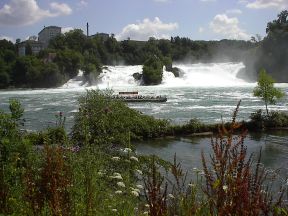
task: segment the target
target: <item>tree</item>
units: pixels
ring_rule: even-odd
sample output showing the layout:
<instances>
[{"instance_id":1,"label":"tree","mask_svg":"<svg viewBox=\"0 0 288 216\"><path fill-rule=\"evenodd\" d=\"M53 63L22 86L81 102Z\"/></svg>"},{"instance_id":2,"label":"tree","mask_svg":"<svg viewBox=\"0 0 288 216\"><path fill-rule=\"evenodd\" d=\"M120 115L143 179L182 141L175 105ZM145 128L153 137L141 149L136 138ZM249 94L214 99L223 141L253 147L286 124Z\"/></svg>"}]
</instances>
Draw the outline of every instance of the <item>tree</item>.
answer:
<instances>
[{"instance_id":1,"label":"tree","mask_svg":"<svg viewBox=\"0 0 288 216\"><path fill-rule=\"evenodd\" d=\"M273 78L267 74L265 69L261 69L259 75L257 86L254 88L253 95L260 98L264 101L267 115L268 115L268 107L267 109L268 104L275 104L277 99L283 98L284 94L281 90L274 87L274 82L275 82Z\"/></svg>"},{"instance_id":2,"label":"tree","mask_svg":"<svg viewBox=\"0 0 288 216\"><path fill-rule=\"evenodd\" d=\"M288 25L288 18L287 20L288 15L288 11L286 9L279 14L278 15L278 19L268 23L267 25L266 32L268 35L272 33L282 33L286 31L287 33L288 28L287 23Z\"/></svg>"},{"instance_id":3,"label":"tree","mask_svg":"<svg viewBox=\"0 0 288 216\"><path fill-rule=\"evenodd\" d=\"M143 68L143 81L145 85L157 85L161 83L162 82L163 68L163 64L159 58L159 57L155 56L151 56L148 60L145 61Z\"/></svg>"}]
</instances>

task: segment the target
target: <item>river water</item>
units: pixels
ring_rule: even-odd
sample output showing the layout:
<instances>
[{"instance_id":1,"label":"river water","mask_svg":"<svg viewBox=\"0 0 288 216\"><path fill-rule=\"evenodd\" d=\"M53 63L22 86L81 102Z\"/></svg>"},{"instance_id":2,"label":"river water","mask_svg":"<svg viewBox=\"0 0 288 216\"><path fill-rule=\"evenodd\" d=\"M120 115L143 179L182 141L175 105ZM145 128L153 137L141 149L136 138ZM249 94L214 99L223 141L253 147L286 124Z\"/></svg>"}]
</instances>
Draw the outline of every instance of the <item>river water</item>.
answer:
<instances>
[{"instance_id":1,"label":"river water","mask_svg":"<svg viewBox=\"0 0 288 216\"><path fill-rule=\"evenodd\" d=\"M164 76L162 84L157 86L141 86L133 79L132 74L136 72L141 72L142 66L119 66L113 67L109 65L100 76L100 80L97 85L88 87L82 84L82 77L81 73L75 79L71 80L60 88L50 89L24 90L0 91L0 109L4 110L8 110L9 99L14 98L19 99L25 110L24 118L26 119L25 128L31 130L39 130L55 124L55 114L61 111L66 117L66 127L68 132L73 124L74 113L77 112L78 104L77 100L79 96L84 95L87 89L103 89L107 88L112 89L117 93L119 91L137 91L141 94L148 95L166 95L169 100L165 103L135 103L128 104L130 107L138 110L146 114L161 118L169 119L172 123L179 124L185 123L192 118L196 118L206 123L215 123L230 120L234 109L239 100L242 100L238 116L238 120L245 120L249 119L249 114L264 107L263 102L257 98L253 97L252 91L256 83L248 83L236 77L237 73L245 66L241 63L216 63L214 64L197 64L175 65L182 70L180 78L175 78L172 73L164 71ZM167 159L172 160L175 152L185 168L190 169L201 166L200 159L200 152L203 151L208 155L210 151L210 138L196 138L190 139L185 138L170 140L160 140L142 143L136 143L138 153L155 154ZM248 147L249 152L258 152L262 146L263 154L263 162L266 166L274 168L288 167L288 133L284 131L282 132L274 132L263 134L249 134L245 143ZM288 84L275 84L286 93L286 97L275 105L269 107L272 110L288 111L288 102L287 98Z\"/></svg>"}]
</instances>

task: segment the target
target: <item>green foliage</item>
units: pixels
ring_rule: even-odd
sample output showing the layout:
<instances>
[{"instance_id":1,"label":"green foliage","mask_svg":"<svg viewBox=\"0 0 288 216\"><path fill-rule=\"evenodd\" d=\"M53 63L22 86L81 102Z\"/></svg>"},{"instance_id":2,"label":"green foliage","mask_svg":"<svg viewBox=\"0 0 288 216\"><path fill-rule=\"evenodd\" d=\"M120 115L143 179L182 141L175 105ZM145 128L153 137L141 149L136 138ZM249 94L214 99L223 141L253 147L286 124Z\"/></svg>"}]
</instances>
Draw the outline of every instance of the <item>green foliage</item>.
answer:
<instances>
[{"instance_id":1,"label":"green foliage","mask_svg":"<svg viewBox=\"0 0 288 216\"><path fill-rule=\"evenodd\" d=\"M252 113L250 117L251 121L247 123L248 128L259 130L263 130L271 128L279 128L288 127L288 114L284 112L274 111L269 112L269 114L264 115L261 109L253 113Z\"/></svg>"},{"instance_id":2,"label":"green foliage","mask_svg":"<svg viewBox=\"0 0 288 216\"><path fill-rule=\"evenodd\" d=\"M287 64L288 52L287 48L288 44L288 27L287 29L288 21L287 17L288 13L286 9L278 14L278 18L270 22L268 22L266 30L267 36L260 42L255 44L257 45L255 49L250 50L249 55L247 55L247 59L244 61L246 66L247 75L251 76L252 73L252 78L257 78L257 73L261 68L265 68L269 71L273 71L272 76L277 82L288 82L287 69Z\"/></svg>"},{"instance_id":3,"label":"green foliage","mask_svg":"<svg viewBox=\"0 0 288 216\"><path fill-rule=\"evenodd\" d=\"M267 25L266 32L268 35L277 34L281 34L287 32L287 25L288 21L287 16L288 18L288 11L286 10L282 10L278 15L278 19L268 23Z\"/></svg>"},{"instance_id":4,"label":"green foliage","mask_svg":"<svg viewBox=\"0 0 288 216\"><path fill-rule=\"evenodd\" d=\"M152 117L144 115L130 108L123 102L111 98L112 93L108 91L106 92L97 91L91 90L93 91L87 91L86 95L79 99L79 111L75 117L75 124L72 129L73 138L81 145L89 144L94 145L98 145L108 147L111 145L122 146L130 142L129 140L145 139L162 136L167 132L169 125L167 121L163 120L157 120Z\"/></svg>"},{"instance_id":5,"label":"green foliage","mask_svg":"<svg viewBox=\"0 0 288 216\"><path fill-rule=\"evenodd\" d=\"M6 65L4 61L0 58L0 90L1 88L5 88L9 85L10 79L10 77L7 71Z\"/></svg>"},{"instance_id":6,"label":"green foliage","mask_svg":"<svg viewBox=\"0 0 288 216\"><path fill-rule=\"evenodd\" d=\"M7 114L0 110L0 198L0 213L5 215L13 213L16 208L17 210L21 202L21 192L23 191L21 179L22 175L31 155L31 149L29 141L21 137L19 125L20 118L22 117L23 111L19 102L11 99L10 104L10 112L12 113Z\"/></svg>"},{"instance_id":7,"label":"green foliage","mask_svg":"<svg viewBox=\"0 0 288 216\"><path fill-rule=\"evenodd\" d=\"M21 117L22 117L24 112L24 108L22 108L21 104L18 100L12 99L11 98L9 108L11 112L11 118L15 120L15 121L19 121Z\"/></svg>"},{"instance_id":8,"label":"green foliage","mask_svg":"<svg viewBox=\"0 0 288 216\"><path fill-rule=\"evenodd\" d=\"M174 163L167 162L155 156L138 156L131 148L130 140L118 135L129 130L132 138L146 129L150 130L150 135L160 136L167 127L167 122L153 119L130 109L121 102L109 100L110 92L90 91L80 99L80 106L73 130L74 141L68 137L64 129L65 118L62 112L56 116L55 128L50 128L37 134L20 131L19 124L17 124L23 113L20 103L14 100L10 101L10 113L6 114L0 110L0 215L107 215L217 215L283 215L287 214L287 204L285 194L288 188L282 187L279 192L272 193L270 187L271 179L267 177L265 170L260 164L260 160L256 161L255 168L251 158L246 158L247 149L244 145L246 131L235 137L232 130L239 128L236 118L238 105L229 128L222 125L216 138L211 140L212 149L209 162L202 155L203 171L193 167L193 177L190 182L186 173L174 155ZM35 139L43 137L44 148L32 148L31 144L38 144ZM201 122L192 119L189 123L194 128L201 128ZM111 144L112 140L115 145L102 148L101 144ZM119 148L118 143L123 143L125 148ZM80 148L75 145L75 141L80 144ZM112 128L107 127L110 123Z\"/></svg>"},{"instance_id":9,"label":"green foliage","mask_svg":"<svg viewBox=\"0 0 288 216\"><path fill-rule=\"evenodd\" d=\"M219 133L215 139L211 139L212 152L210 155L211 164L208 164L202 151L202 161L205 178L206 183L203 192L207 195L210 209L210 215L258 215L273 214L275 206L280 207L282 201L283 192L279 192L278 194L273 194L271 187L272 182L266 182L270 177L265 168L261 166L261 150L257 162L256 160L255 168L252 160L252 156L247 157L247 147L244 146L244 142L247 132L246 130L242 131L240 135L236 136L234 134L234 130L239 128L239 124L235 122L240 103L239 102L234 112L231 124L229 128L227 128L223 125L219 129ZM266 188L265 193L262 192L263 188ZM267 200L271 200L272 202L267 202ZM242 200L238 198L242 196Z\"/></svg>"},{"instance_id":10,"label":"green foliage","mask_svg":"<svg viewBox=\"0 0 288 216\"><path fill-rule=\"evenodd\" d=\"M265 104L267 116L268 114L268 107L267 109L268 104L275 104L277 99L279 99L283 97L284 95L284 93L280 90L274 87L274 82L275 82L272 77L267 74L265 69L262 69L259 74L259 77L257 85L254 90L253 92L254 96L261 98L263 100Z\"/></svg>"},{"instance_id":11,"label":"green foliage","mask_svg":"<svg viewBox=\"0 0 288 216\"><path fill-rule=\"evenodd\" d=\"M47 88L52 87L56 87L62 84L66 81L66 76L61 73L57 64L53 63L46 63L42 70L41 76L40 80L38 84L39 87L45 87Z\"/></svg>"},{"instance_id":12,"label":"green foliage","mask_svg":"<svg viewBox=\"0 0 288 216\"><path fill-rule=\"evenodd\" d=\"M234 61L238 61L244 58L244 51L256 45L249 42L240 41L224 40L218 42L212 41L193 41L187 38L174 37L169 40L150 38L149 41L135 41L131 40L117 41L113 34L104 37L100 34L98 34L88 37L79 28L63 34L59 35L51 40L47 49L43 50L37 55L32 55L31 47L28 43L26 51L29 56L18 58L17 56L19 41L15 45L5 40L0 40L0 59L4 59L4 64L5 72L0 72L2 77L0 85L3 89L11 86L20 87L52 87L59 86L69 79L77 75L79 68L83 70L87 80L90 84L94 83L98 75L102 70L102 65L115 65L124 63L130 65L142 65L152 56L157 55L167 70L173 72L176 77L179 76L179 71L172 67L172 62L185 59L191 62L207 61L227 59ZM162 75L152 72L147 76L153 79L146 82L155 84L160 83ZM56 58L50 58L50 54L56 54ZM57 66L46 65L50 63L55 63ZM50 77L47 83L43 81Z\"/></svg>"},{"instance_id":13,"label":"green foliage","mask_svg":"<svg viewBox=\"0 0 288 216\"><path fill-rule=\"evenodd\" d=\"M80 53L69 49L61 51L58 52L55 60L57 64L58 64L61 72L66 74L70 77L68 78L72 78L77 75L80 68L83 60L83 56Z\"/></svg>"},{"instance_id":14,"label":"green foliage","mask_svg":"<svg viewBox=\"0 0 288 216\"><path fill-rule=\"evenodd\" d=\"M9 86L10 78L9 74L6 72L0 72L0 89L5 88Z\"/></svg>"},{"instance_id":15,"label":"green foliage","mask_svg":"<svg viewBox=\"0 0 288 216\"><path fill-rule=\"evenodd\" d=\"M142 78L145 85L156 85L161 83L162 81L163 69L163 65L161 61L156 55L149 57L145 62L143 66L143 69Z\"/></svg>"}]
</instances>

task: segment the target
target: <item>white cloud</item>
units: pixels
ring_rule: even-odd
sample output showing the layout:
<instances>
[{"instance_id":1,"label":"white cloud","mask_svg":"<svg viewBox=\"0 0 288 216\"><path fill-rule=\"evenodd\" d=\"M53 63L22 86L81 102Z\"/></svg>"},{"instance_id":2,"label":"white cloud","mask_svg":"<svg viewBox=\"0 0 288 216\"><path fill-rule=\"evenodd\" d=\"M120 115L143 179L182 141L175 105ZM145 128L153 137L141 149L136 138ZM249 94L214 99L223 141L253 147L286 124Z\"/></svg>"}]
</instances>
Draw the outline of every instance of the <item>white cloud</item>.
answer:
<instances>
[{"instance_id":1,"label":"white cloud","mask_svg":"<svg viewBox=\"0 0 288 216\"><path fill-rule=\"evenodd\" d=\"M80 0L79 4L82 6L87 6L88 5L88 1L86 0Z\"/></svg>"},{"instance_id":2,"label":"white cloud","mask_svg":"<svg viewBox=\"0 0 288 216\"><path fill-rule=\"evenodd\" d=\"M239 0L238 3L241 4L246 4L250 2L247 0Z\"/></svg>"},{"instance_id":3,"label":"white cloud","mask_svg":"<svg viewBox=\"0 0 288 216\"><path fill-rule=\"evenodd\" d=\"M280 10L287 9L288 7L288 0L255 0L252 2L247 2L246 7L249 8L254 9L258 9L275 8Z\"/></svg>"},{"instance_id":4,"label":"white cloud","mask_svg":"<svg viewBox=\"0 0 288 216\"><path fill-rule=\"evenodd\" d=\"M226 10L226 12L224 13L231 14L235 14L233 15L242 14L242 11L239 9L229 9L231 10Z\"/></svg>"},{"instance_id":5,"label":"white cloud","mask_svg":"<svg viewBox=\"0 0 288 216\"><path fill-rule=\"evenodd\" d=\"M251 36L252 35L247 34L245 30L241 29L239 26L239 22L237 18L236 17L232 17L230 18L225 14L219 14L214 17L214 18L210 23L210 27L214 33L220 34L228 39L234 39L245 40L249 40Z\"/></svg>"},{"instance_id":6,"label":"white cloud","mask_svg":"<svg viewBox=\"0 0 288 216\"><path fill-rule=\"evenodd\" d=\"M8 36L0 35L0 40L4 40L4 39L8 41L15 42L14 38Z\"/></svg>"},{"instance_id":7,"label":"white cloud","mask_svg":"<svg viewBox=\"0 0 288 216\"><path fill-rule=\"evenodd\" d=\"M202 33L206 30L202 27L199 27L198 32L200 33Z\"/></svg>"},{"instance_id":8,"label":"white cloud","mask_svg":"<svg viewBox=\"0 0 288 216\"><path fill-rule=\"evenodd\" d=\"M76 28L70 27L64 27L62 28L61 29L61 33L63 34L75 29Z\"/></svg>"},{"instance_id":9,"label":"white cloud","mask_svg":"<svg viewBox=\"0 0 288 216\"><path fill-rule=\"evenodd\" d=\"M155 17L153 21L147 18L142 21L143 22L139 22L136 24L130 24L124 27L122 31L122 32L117 35L116 36L117 40L124 40L128 38L128 37L135 40L148 40L150 36L151 37L160 38L169 38L169 35L166 35L166 33L174 30L178 28L178 24L176 23L164 23L157 17Z\"/></svg>"},{"instance_id":10,"label":"white cloud","mask_svg":"<svg viewBox=\"0 0 288 216\"><path fill-rule=\"evenodd\" d=\"M10 2L6 4L1 8L0 9L0 25L15 26L25 25L29 25L37 22L45 18L51 17L55 17L63 15L67 15L71 14L72 10L67 4L62 4L55 2L50 3L51 10L45 10L40 8L37 3L36 0L11 0Z\"/></svg>"},{"instance_id":11,"label":"white cloud","mask_svg":"<svg viewBox=\"0 0 288 216\"><path fill-rule=\"evenodd\" d=\"M63 3L52 2L50 5L51 9L55 10L57 14L57 15L55 13L55 16L67 15L71 14L72 12L72 10L67 4Z\"/></svg>"}]
</instances>

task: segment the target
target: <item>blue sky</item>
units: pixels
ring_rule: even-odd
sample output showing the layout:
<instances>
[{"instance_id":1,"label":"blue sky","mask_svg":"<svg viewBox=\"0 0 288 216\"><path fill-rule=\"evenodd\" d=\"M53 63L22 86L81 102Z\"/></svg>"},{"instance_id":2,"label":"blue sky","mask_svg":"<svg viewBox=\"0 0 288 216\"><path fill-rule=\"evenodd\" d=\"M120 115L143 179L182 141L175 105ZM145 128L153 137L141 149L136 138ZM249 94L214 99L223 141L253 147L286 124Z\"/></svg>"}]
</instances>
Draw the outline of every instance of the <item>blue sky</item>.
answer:
<instances>
[{"instance_id":1,"label":"blue sky","mask_svg":"<svg viewBox=\"0 0 288 216\"><path fill-rule=\"evenodd\" d=\"M90 35L99 32L114 33L119 41L129 38L137 40L146 40L152 36L158 38L170 38L170 36L190 37L193 40L217 40L225 38L230 39L241 39L248 40L257 34L265 36L266 23L275 19L281 10L288 9L288 0L0 0L0 39L6 38L14 41L18 38L24 40L30 36L37 35L44 26L55 25L62 27L64 32L74 28L86 29L86 23L89 22L90 28Z\"/></svg>"}]
</instances>

